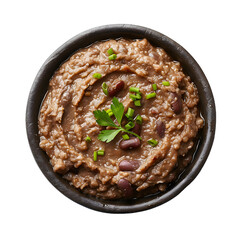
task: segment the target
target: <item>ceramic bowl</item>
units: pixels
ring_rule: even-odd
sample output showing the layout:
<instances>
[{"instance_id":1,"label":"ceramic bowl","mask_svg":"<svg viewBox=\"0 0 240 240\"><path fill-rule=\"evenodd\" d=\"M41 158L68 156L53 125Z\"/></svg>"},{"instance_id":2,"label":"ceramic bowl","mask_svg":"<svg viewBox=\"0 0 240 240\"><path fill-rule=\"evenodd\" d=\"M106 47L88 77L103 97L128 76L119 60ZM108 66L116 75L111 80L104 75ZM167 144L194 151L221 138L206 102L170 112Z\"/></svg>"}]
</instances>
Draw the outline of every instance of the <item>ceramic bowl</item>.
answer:
<instances>
[{"instance_id":1,"label":"ceramic bowl","mask_svg":"<svg viewBox=\"0 0 240 240\"><path fill-rule=\"evenodd\" d=\"M216 113L214 99L210 86L203 72L198 64L190 54L180 45L168 37L154 30L145 27L133 25L119 24L115 25L109 25L97 27L84 32L72 38L57 49L45 62L40 69L33 83L28 99L26 115L26 126L29 143L34 157L39 167L47 179L63 194L77 203L89 208L103 212L116 213L128 213L146 210L160 205L168 201L176 196L186 187L191 183L198 174L206 161L213 143L215 131L216 117ZM73 53L82 48L84 48L98 41L117 38L138 39L145 38L154 46L163 48L173 59L180 62L185 73L189 75L197 87L200 99L199 107L202 115L205 120L205 125L201 132L201 136L193 160L186 169L165 193L159 193L141 198L129 200L104 200L89 196L83 194L72 186L58 174L53 171L46 153L39 147L38 122L38 115L42 101L47 91L49 82L54 73L64 61L66 61Z\"/></svg>"}]
</instances>

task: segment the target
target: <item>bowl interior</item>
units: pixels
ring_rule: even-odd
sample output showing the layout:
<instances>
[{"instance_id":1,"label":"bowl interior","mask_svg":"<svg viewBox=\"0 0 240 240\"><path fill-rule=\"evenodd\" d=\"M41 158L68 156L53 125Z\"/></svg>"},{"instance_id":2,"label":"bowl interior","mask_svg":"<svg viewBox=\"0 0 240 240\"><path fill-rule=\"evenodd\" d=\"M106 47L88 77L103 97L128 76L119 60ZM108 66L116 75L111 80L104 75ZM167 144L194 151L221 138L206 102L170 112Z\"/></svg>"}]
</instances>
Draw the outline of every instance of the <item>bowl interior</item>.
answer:
<instances>
[{"instance_id":1,"label":"bowl interior","mask_svg":"<svg viewBox=\"0 0 240 240\"><path fill-rule=\"evenodd\" d=\"M211 89L205 76L198 64L185 49L169 38L162 34L150 29L133 25L122 25L109 25L91 29L76 36L57 49L45 62L38 73L32 86L29 96L26 115L26 124L29 143L36 161L43 173L52 184L67 197L80 204L87 207L104 212L119 213L133 212L145 210L164 203L172 198L182 191L197 175L206 161L212 145L214 137L216 117L214 100ZM194 157L191 163L166 193L160 193L138 199L126 200L115 200L113 201L98 199L83 194L70 185L58 174L53 172L52 167L49 162L49 159L45 152L39 147L38 122L38 115L41 104L48 88L49 81L58 67L65 61L75 52L80 49L88 46L97 41L121 38L133 39L147 38L153 46L161 47L175 60L179 61L183 67L184 72L190 76L192 80L196 85L198 89L200 100L199 106L202 115L205 120L205 125L201 133L201 137Z\"/></svg>"}]
</instances>

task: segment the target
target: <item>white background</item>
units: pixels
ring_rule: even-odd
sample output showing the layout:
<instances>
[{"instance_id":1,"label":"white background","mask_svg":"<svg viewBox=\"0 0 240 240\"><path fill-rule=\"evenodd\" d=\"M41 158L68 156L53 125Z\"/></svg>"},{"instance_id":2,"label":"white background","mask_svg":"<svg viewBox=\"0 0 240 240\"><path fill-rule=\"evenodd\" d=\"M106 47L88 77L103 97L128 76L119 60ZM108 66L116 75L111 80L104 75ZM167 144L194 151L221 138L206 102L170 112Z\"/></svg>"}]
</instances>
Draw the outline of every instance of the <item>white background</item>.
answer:
<instances>
[{"instance_id":1,"label":"white background","mask_svg":"<svg viewBox=\"0 0 240 240\"><path fill-rule=\"evenodd\" d=\"M1 185L0 196L0 239L105 239L163 239L167 240L176 239L192 240L205 239L240 239L239 227L240 219L240 199L239 195L240 159L239 125L240 67L240 13L237 1L203 1L166 1L155 1L125 0L113 1L69 0L13 1L7 0L0 3L0 70L1 88L0 95L0 140L1 152L0 181ZM151 28L163 33L176 41L189 51L201 66L209 81L214 94L217 110L217 126L215 140L211 153L204 167L196 179L178 196L162 206L143 212L131 214L108 214L94 211L81 206L71 201L55 189L42 174L35 162L28 144L25 127L25 113L28 94L35 76L45 59L58 47L70 38L83 31L96 26L115 23L126 23L140 25Z\"/></svg>"}]
</instances>

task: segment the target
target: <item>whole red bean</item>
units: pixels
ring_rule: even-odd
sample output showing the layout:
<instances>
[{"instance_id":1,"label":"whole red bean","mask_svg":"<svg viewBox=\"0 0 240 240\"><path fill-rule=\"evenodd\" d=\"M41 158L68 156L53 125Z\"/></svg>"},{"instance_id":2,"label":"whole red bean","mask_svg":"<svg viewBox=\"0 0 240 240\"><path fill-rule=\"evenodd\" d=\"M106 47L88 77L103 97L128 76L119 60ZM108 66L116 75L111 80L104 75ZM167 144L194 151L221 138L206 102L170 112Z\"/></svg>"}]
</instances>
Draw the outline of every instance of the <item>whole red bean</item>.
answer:
<instances>
[{"instance_id":1,"label":"whole red bean","mask_svg":"<svg viewBox=\"0 0 240 240\"><path fill-rule=\"evenodd\" d=\"M171 94L172 99L171 106L171 107L175 114L180 114L182 110L182 100L181 98L177 93L173 92Z\"/></svg>"},{"instance_id":2,"label":"whole red bean","mask_svg":"<svg viewBox=\"0 0 240 240\"><path fill-rule=\"evenodd\" d=\"M156 123L156 129L158 134L160 138L163 138L165 135L165 123L160 120L159 119Z\"/></svg>"},{"instance_id":3,"label":"whole red bean","mask_svg":"<svg viewBox=\"0 0 240 240\"><path fill-rule=\"evenodd\" d=\"M118 181L118 186L120 190L122 190L126 198L127 197L131 197L133 194L133 189L131 185L128 180L127 180L123 178Z\"/></svg>"},{"instance_id":4,"label":"whole red bean","mask_svg":"<svg viewBox=\"0 0 240 240\"><path fill-rule=\"evenodd\" d=\"M122 160L119 165L120 172L121 171L132 171L136 170L139 166L139 162L136 160Z\"/></svg>"},{"instance_id":5,"label":"whole red bean","mask_svg":"<svg viewBox=\"0 0 240 240\"><path fill-rule=\"evenodd\" d=\"M137 134L138 135L140 135L141 131L141 124L135 123L135 126L130 130L133 132Z\"/></svg>"},{"instance_id":6,"label":"whole red bean","mask_svg":"<svg viewBox=\"0 0 240 240\"><path fill-rule=\"evenodd\" d=\"M135 148L139 147L141 143L139 139L140 138L134 137L131 138L127 140L121 140L119 144L119 146L122 150L126 150Z\"/></svg>"},{"instance_id":7,"label":"whole red bean","mask_svg":"<svg viewBox=\"0 0 240 240\"><path fill-rule=\"evenodd\" d=\"M110 97L113 97L123 89L125 84L124 85L124 81L120 80L121 81L117 82L115 86L109 87L108 92Z\"/></svg>"}]
</instances>

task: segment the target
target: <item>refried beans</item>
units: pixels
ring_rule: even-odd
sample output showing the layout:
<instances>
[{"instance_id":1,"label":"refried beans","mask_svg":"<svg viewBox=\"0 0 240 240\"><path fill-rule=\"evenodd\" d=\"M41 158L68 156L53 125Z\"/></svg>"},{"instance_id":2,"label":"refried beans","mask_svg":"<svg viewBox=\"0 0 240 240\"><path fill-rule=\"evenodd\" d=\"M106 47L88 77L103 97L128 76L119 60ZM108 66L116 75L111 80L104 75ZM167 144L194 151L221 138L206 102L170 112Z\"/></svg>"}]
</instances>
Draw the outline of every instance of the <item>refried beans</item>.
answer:
<instances>
[{"instance_id":1,"label":"refried beans","mask_svg":"<svg viewBox=\"0 0 240 240\"><path fill-rule=\"evenodd\" d=\"M168 190L169 185L177 179L191 161L197 141L199 129L203 127L205 121L201 118L198 106L199 97L197 89L189 77L183 71L179 62L175 61L161 48L152 46L146 39L140 40L131 40L120 39L99 42L77 52L58 68L50 81L48 91L42 105L39 116L40 147L47 153L54 171L60 174L72 185L83 193L106 199L133 198Z\"/></svg>"}]
</instances>

